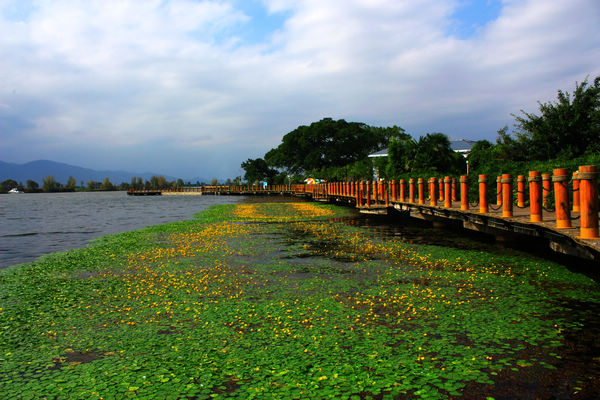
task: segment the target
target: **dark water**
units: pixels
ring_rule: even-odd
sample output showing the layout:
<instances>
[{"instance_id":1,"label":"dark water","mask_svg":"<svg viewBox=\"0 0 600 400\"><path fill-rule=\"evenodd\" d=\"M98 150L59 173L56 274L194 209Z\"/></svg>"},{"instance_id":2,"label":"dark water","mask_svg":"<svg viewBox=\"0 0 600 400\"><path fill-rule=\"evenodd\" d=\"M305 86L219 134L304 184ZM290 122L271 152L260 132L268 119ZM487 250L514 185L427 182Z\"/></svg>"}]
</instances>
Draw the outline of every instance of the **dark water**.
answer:
<instances>
[{"instance_id":1,"label":"dark water","mask_svg":"<svg viewBox=\"0 0 600 400\"><path fill-rule=\"evenodd\" d=\"M234 203L240 201L241 197L231 196L127 196L125 192L101 192L93 193L84 192L78 193L0 194L0 269L16 264L33 261L43 254L84 247L95 237L138 229L148 226L192 218L194 214L201 211L210 205Z\"/></svg>"}]
</instances>

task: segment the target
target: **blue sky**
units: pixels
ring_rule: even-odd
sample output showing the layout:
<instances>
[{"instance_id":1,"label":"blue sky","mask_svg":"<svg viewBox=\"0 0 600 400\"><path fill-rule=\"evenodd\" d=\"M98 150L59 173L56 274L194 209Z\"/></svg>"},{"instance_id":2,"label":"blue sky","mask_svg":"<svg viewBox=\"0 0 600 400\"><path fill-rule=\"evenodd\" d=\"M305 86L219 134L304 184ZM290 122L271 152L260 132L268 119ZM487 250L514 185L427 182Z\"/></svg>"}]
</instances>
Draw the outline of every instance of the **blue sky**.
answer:
<instances>
[{"instance_id":1,"label":"blue sky","mask_svg":"<svg viewBox=\"0 0 600 400\"><path fill-rule=\"evenodd\" d=\"M0 0L0 160L19 163L46 158L90 168L152 172L185 178L199 177L224 179L238 175L241 161L258 157L279 144L283 135L297 127L328 117L380 126L400 125L415 137L431 132L443 132L454 138L495 140L497 130L515 123L510 113L537 112L537 102L554 101L558 89L573 91L576 82L600 75L600 3L596 0L303 0Z\"/></svg>"}]
</instances>

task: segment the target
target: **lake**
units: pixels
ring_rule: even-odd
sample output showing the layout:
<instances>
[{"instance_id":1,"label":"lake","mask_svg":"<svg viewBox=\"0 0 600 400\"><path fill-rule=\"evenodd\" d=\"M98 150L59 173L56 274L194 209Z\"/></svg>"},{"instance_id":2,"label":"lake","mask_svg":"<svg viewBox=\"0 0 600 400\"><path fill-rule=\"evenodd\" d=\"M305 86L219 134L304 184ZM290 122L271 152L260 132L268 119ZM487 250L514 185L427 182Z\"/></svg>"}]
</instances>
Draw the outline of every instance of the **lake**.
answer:
<instances>
[{"instance_id":1,"label":"lake","mask_svg":"<svg viewBox=\"0 0 600 400\"><path fill-rule=\"evenodd\" d=\"M0 194L0 268L5 268L12 265L35 261L40 255L76 248L84 247L95 237L138 229L148 226L193 218L194 214L212 205L240 202L241 196L127 196L126 192L81 192L77 193Z\"/></svg>"}]
</instances>

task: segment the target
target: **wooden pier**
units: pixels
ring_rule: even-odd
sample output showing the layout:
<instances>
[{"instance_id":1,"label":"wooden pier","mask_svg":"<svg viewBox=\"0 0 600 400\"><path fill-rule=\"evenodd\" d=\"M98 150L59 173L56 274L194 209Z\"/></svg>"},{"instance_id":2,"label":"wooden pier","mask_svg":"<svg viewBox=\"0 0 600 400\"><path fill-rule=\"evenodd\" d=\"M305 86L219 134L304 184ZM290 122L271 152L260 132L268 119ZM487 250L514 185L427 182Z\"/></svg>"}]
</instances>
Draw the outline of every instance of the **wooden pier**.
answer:
<instances>
[{"instance_id":1,"label":"wooden pier","mask_svg":"<svg viewBox=\"0 0 600 400\"><path fill-rule=\"evenodd\" d=\"M355 207L362 213L369 214L386 215L394 213L430 221L436 224L452 224L467 229L493 235L500 240L511 238L519 240L544 240L553 251L597 262L600 269L600 237L598 233L598 176L595 166L583 166L574 176L569 189L565 170L556 169L552 180L554 188L549 185L550 175L541 177L539 173L530 173L529 184L529 199L525 198L525 178L521 175L517 178L518 185L513 188L511 175L504 175L496 179L496 192L494 197L489 189L487 176L481 175L478 182L478 198L475 204L469 199L468 176L460 177L460 191L457 181L451 177L435 178L423 179L380 181L340 182L313 184L263 186L209 186L159 190L131 190L127 193L134 196L151 195L213 195L270 196L277 195L301 197L311 200ZM555 195L551 202L551 191ZM495 197L495 204L489 201Z\"/></svg>"}]
</instances>

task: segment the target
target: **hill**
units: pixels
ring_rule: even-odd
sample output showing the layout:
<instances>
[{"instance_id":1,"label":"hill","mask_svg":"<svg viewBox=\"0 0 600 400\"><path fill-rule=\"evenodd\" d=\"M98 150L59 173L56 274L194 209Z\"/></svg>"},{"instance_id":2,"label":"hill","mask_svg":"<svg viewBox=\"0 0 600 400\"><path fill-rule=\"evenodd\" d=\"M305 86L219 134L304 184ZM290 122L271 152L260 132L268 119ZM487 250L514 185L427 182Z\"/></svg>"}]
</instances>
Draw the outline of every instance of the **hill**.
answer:
<instances>
[{"instance_id":1,"label":"hill","mask_svg":"<svg viewBox=\"0 0 600 400\"><path fill-rule=\"evenodd\" d=\"M21 164L9 163L0 161L0 181L11 179L25 184L27 180L33 180L42 185L42 179L51 174L59 183L66 184L70 176L74 177L78 185L83 181L85 185L90 179L101 183L107 176L113 184L119 184L123 182L129 183L134 176L141 177L145 180L149 180L153 176L159 176L162 174L152 173L136 173L124 171L100 171L48 160L39 160ZM176 178L165 176L168 181L176 180Z\"/></svg>"}]
</instances>

